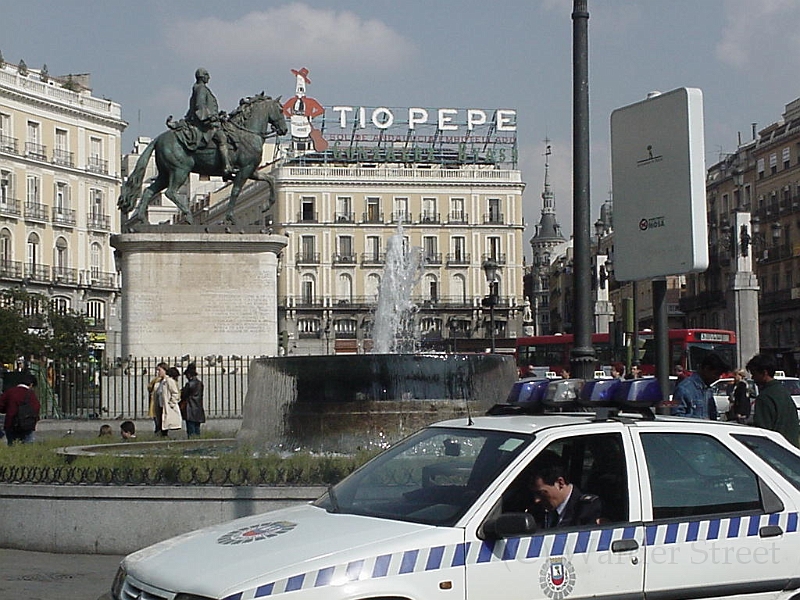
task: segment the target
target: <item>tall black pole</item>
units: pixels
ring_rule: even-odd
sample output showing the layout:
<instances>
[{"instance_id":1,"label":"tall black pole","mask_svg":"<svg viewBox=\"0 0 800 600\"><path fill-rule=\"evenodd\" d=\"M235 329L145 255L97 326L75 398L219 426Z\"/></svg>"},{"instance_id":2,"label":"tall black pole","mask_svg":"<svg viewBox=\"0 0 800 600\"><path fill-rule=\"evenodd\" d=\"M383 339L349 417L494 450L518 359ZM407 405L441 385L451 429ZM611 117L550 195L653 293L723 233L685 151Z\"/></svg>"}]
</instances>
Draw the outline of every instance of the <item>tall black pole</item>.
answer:
<instances>
[{"instance_id":1,"label":"tall black pole","mask_svg":"<svg viewBox=\"0 0 800 600\"><path fill-rule=\"evenodd\" d=\"M591 340L593 324L591 298L591 233L589 178L590 159L589 154L589 105L588 82L588 14L587 0L574 0L572 16L573 24L573 248L573 278L574 298L573 321L574 343L571 353L572 373L574 377L589 379L593 377L596 359Z\"/></svg>"}]
</instances>

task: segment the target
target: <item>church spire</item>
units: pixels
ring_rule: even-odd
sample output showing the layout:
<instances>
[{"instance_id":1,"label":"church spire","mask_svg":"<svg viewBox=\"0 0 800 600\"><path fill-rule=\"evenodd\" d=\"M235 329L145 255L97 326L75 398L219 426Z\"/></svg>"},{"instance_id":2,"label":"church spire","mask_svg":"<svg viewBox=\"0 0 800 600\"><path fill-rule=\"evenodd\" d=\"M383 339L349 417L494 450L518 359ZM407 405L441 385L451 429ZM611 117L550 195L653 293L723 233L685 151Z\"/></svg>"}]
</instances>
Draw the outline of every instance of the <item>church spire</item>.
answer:
<instances>
[{"instance_id":1,"label":"church spire","mask_svg":"<svg viewBox=\"0 0 800 600\"><path fill-rule=\"evenodd\" d=\"M544 154L545 158L545 165L544 188L541 196L543 200L543 205L542 214L555 214L554 195L550 186L549 165L549 157L552 152L549 138L545 138L546 149Z\"/></svg>"},{"instance_id":2,"label":"church spire","mask_svg":"<svg viewBox=\"0 0 800 600\"><path fill-rule=\"evenodd\" d=\"M545 158L545 167L544 188L541 196L543 201L540 221L536 228L535 234L531 240L532 246L541 241L547 244L564 241L560 226L557 221L555 207L555 196L551 188L549 170L549 157L552 153L550 141L547 137L545 140L546 149L544 154Z\"/></svg>"}]
</instances>

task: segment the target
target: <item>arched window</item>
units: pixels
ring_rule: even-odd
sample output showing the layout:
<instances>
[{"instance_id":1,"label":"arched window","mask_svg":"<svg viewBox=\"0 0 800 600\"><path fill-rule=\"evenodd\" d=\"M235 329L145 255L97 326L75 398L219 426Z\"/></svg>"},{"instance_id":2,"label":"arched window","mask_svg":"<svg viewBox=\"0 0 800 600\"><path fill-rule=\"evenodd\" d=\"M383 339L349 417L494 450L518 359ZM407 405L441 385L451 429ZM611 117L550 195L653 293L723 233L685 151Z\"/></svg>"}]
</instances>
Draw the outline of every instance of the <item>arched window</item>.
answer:
<instances>
[{"instance_id":1,"label":"arched window","mask_svg":"<svg viewBox=\"0 0 800 600\"><path fill-rule=\"evenodd\" d=\"M33 267L39 264L41 259L39 250L40 242L39 236L35 233L30 233L27 242L27 263L29 267Z\"/></svg>"},{"instance_id":2,"label":"arched window","mask_svg":"<svg viewBox=\"0 0 800 600\"><path fill-rule=\"evenodd\" d=\"M423 299L433 302L437 302L439 298L439 288L437 276L428 274L430 275L426 275L425 280L424 290L425 298Z\"/></svg>"},{"instance_id":3,"label":"arched window","mask_svg":"<svg viewBox=\"0 0 800 600\"><path fill-rule=\"evenodd\" d=\"M96 242L91 244L90 259L90 264L91 276L94 278L98 278L102 270L102 246Z\"/></svg>"},{"instance_id":4,"label":"arched window","mask_svg":"<svg viewBox=\"0 0 800 600\"><path fill-rule=\"evenodd\" d=\"M313 305L315 300L315 278L311 275L304 275L303 277L301 289L301 303L304 305Z\"/></svg>"},{"instance_id":5,"label":"arched window","mask_svg":"<svg viewBox=\"0 0 800 600\"><path fill-rule=\"evenodd\" d=\"M0 262L7 266L7 264L13 259L12 244L13 238L10 230L4 227L0 232Z\"/></svg>"},{"instance_id":6,"label":"arched window","mask_svg":"<svg viewBox=\"0 0 800 600\"><path fill-rule=\"evenodd\" d=\"M465 275L457 274L451 278L451 290L450 292L456 301L467 304L467 288Z\"/></svg>"},{"instance_id":7,"label":"arched window","mask_svg":"<svg viewBox=\"0 0 800 600\"><path fill-rule=\"evenodd\" d=\"M60 314L66 314L70 310L71 306L71 302L70 298L66 297L59 296L55 296L50 301L52 310Z\"/></svg>"},{"instance_id":8,"label":"arched window","mask_svg":"<svg viewBox=\"0 0 800 600\"><path fill-rule=\"evenodd\" d=\"M373 300L377 299L379 292L381 281L380 274L372 273L367 276L365 284L365 293L367 300Z\"/></svg>"},{"instance_id":9,"label":"arched window","mask_svg":"<svg viewBox=\"0 0 800 600\"><path fill-rule=\"evenodd\" d=\"M63 274L63 272L68 266L68 245L66 239L63 237L59 237L56 241L54 252L54 266L55 264L57 274Z\"/></svg>"},{"instance_id":10,"label":"arched window","mask_svg":"<svg viewBox=\"0 0 800 600\"><path fill-rule=\"evenodd\" d=\"M352 302L353 286L352 277L348 274L340 274L337 283L337 294L336 298L340 301Z\"/></svg>"},{"instance_id":11,"label":"arched window","mask_svg":"<svg viewBox=\"0 0 800 600\"><path fill-rule=\"evenodd\" d=\"M89 300L86 305L86 316L90 323L90 325L99 326L103 324L105 317L105 303L100 300Z\"/></svg>"}]
</instances>

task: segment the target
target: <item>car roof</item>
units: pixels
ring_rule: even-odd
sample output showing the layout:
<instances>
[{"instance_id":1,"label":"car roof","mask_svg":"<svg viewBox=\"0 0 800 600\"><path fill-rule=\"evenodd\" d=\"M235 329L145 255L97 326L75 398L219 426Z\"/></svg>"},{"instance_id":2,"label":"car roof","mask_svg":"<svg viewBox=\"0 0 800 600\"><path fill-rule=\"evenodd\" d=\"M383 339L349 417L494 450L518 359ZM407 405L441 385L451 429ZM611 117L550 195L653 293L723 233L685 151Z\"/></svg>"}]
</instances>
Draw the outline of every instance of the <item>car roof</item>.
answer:
<instances>
[{"instance_id":1,"label":"car roof","mask_svg":"<svg viewBox=\"0 0 800 600\"><path fill-rule=\"evenodd\" d=\"M677 417L657 415L655 419L647 419L635 413L623 412L619 416L606 419L598 420L594 412L582 412L578 413L554 413L538 415L509 415L465 417L438 422L428 427L492 430L523 434L532 434L549 428L602 423L624 423L630 425L639 425L647 423L664 423L669 422L678 426L687 425L695 427L699 424L711 426L733 426L723 422L683 417Z\"/></svg>"}]
</instances>

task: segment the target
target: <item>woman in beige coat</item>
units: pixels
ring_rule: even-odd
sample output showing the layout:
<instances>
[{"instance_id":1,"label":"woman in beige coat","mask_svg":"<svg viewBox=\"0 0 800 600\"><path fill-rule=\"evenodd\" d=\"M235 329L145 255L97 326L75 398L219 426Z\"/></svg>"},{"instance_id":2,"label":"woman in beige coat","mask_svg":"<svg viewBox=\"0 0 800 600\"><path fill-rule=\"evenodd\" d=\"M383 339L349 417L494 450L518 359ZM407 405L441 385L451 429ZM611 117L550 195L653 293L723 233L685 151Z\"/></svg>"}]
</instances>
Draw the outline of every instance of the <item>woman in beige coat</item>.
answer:
<instances>
[{"instance_id":1,"label":"woman in beige coat","mask_svg":"<svg viewBox=\"0 0 800 600\"><path fill-rule=\"evenodd\" d=\"M160 363L157 367L157 372L159 380L155 388L155 396L157 411L160 409L161 415L161 435L166 436L169 430L180 430L182 427L182 420L179 408L180 394L177 378L179 377L179 371L174 367L169 367L164 363Z\"/></svg>"}]
</instances>

